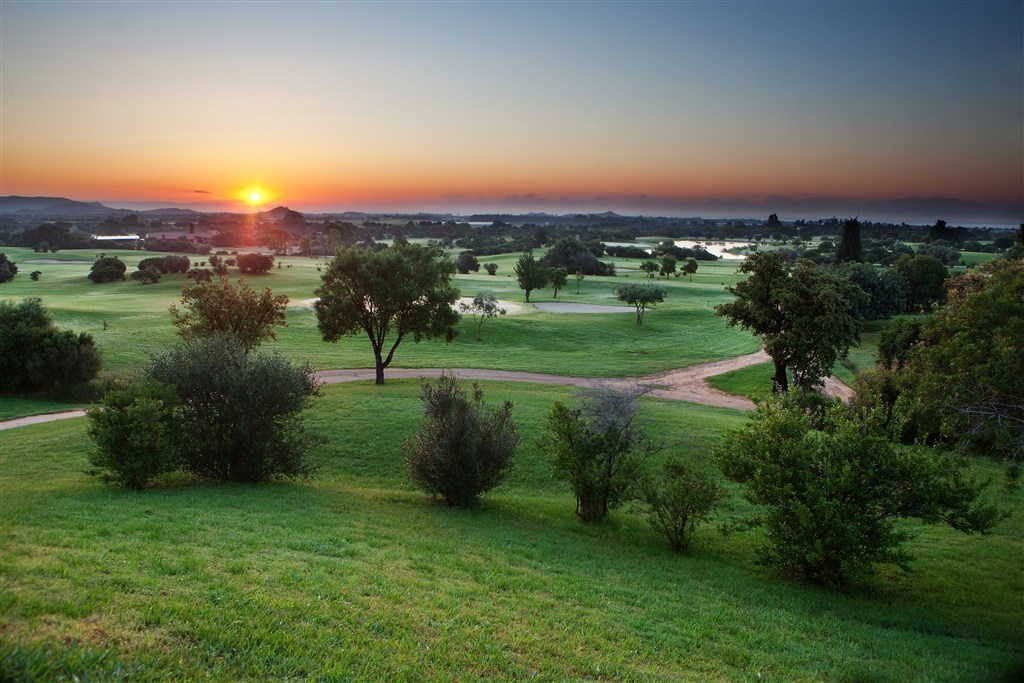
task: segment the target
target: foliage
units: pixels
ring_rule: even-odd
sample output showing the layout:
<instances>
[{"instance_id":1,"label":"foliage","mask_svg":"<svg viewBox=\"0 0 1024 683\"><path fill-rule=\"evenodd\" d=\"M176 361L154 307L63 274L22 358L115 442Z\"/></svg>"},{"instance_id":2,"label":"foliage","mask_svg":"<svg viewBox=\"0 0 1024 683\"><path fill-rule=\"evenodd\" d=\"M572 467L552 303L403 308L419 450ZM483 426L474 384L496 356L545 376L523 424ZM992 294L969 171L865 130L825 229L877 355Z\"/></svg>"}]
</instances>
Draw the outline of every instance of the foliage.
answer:
<instances>
[{"instance_id":1,"label":"foliage","mask_svg":"<svg viewBox=\"0 0 1024 683\"><path fill-rule=\"evenodd\" d=\"M409 476L414 485L430 494L442 497L449 507L472 507L478 504L480 495L493 489L506 478L519 440L516 423L511 418L513 404L506 400L497 410L483 404L483 391L474 382L471 400L456 375L444 371L435 384L424 382L420 394L426 418L417 434L403 443L402 449Z\"/></svg>"},{"instance_id":2,"label":"foliage","mask_svg":"<svg viewBox=\"0 0 1024 683\"><path fill-rule=\"evenodd\" d=\"M553 292L553 298L557 298L557 292L565 287L567 283L567 278L568 274L565 268L550 268L548 274L548 279L551 285Z\"/></svg>"},{"instance_id":3,"label":"foliage","mask_svg":"<svg viewBox=\"0 0 1024 683\"><path fill-rule=\"evenodd\" d=\"M212 282L213 271L205 268L193 268L186 272L186 277L195 281L197 284L208 283Z\"/></svg>"},{"instance_id":4,"label":"foliage","mask_svg":"<svg viewBox=\"0 0 1024 683\"><path fill-rule=\"evenodd\" d=\"M101 258L94 262L87 277L97 284L107 282L123 280L127 268L125 264L115 257Z\"/></svg>"},{"instance_id":5,"label":"foliage","mask_svg":"<svg viewBox=\"0 0 1024 683\"><path fill-rule=\"evenodd\" d=\"M858 319L865 321L887 319L906 310L907 300L906 280L891 268L879 269L866 263L846 262L835 267L835 273L847 278L866 293L868 297L860 298L853 302L854 314Z\"/></svg>"},{"instance_id":6,"label":"foliage","mask_svg":"<svg viewBox=\"0 0 1024 683\"><path fill-rule=\"evenodd\" d=\"M190 260L187 256L177 255L167 255L161 260L160 269L162 273L187 273L191 264Z\"/></svg>"},{"instance_id":7,"label":"foliage","mask_svg":"<svg viewBox=\"0 0 1024 683\"><path fill-rule=\"evenodd\" d=\"M181 437L179 420L175 411L178 401L172 387L152 382L137 382L130 384L117 384L103 395L100 406L86 411L89 421L88 434L95 445L89 455L92 474L130 489L141 490L157 477L177 468L177 448Z\"/></svg>"},{"instance_id":8,"label":"foliage","mask_svg":"<svg viewBox=\"0 0 1024 683\"><path fill-rule=\"evenodd\" d=\"M880 365L887 367L895 366L900 368L907 363L915 347L921 341L923 322L918 319L897 318L889 323L878 335L878 361Z\"/></svg>"},{"instance_id":9,"label":"foliage","mask_svg":"<svg viewBox=\"0 0 1024 683\"><path fill-rule=\"evenodd\" d=\"M965 462L921 447L901 448L892 445L871 427L878 422L874 415L853 415L837 402L815 420L786 397L760 403L756 416L744 429L727 432L717 453L724 476L745 486L745 498L758 507L750 523L765 527L766 543L759 550L759 561L816 583L839 586L869 575L875 563L894 563L906 570L911 557L904 547L911 535L895 523L902 518L916 518L929 523L943 522L962 532L988 531L1001 515L995 508L978 500L983 487L965 474Z\"/></svg>"},{"instance_id":10,"label":"foliage","mask_svg":"<svg viewBox=\"0 0 1024 683\"><path fill-rule=\"evenodd\" d=\"M574 272L582 270L586 275L604 275L608 274L606 265L601 263L598 258L603 252L603 248L600 243L584 243L576 236L569 236L556 239L540 262L546 268L564 268L568 272ZM541 289L543 285L534 288Z\"/></svg>"},{"instance_id":11,"label":"foliage","mask_svg":"<svg viewBox=\"0 0 1024 683\"><path fill-rule=\"evenodd\" d=\"M319 329L324 341L333 342L344 336L364 333L369 337L375 358L377 384L384 384L384 368L390 364L399 345L406 336L412 336L414 341L442 337L449 341L454 339L459 315L451 307L458 298L458 291L450 286L456 265L436 248L397 242L386 249L368 250L357 247L341 248L322 277L322 285L315 293L320 297L315 306Z\"/></svg>"},{"instance_id":12,"label":"foliage","mask_svg":"<svg viewBox=\"0 0 1024 683\"><path fill-rule=\"evenodd\" d=\"M795 382L803 389L810 389L827 376L836 360L845 358L849 347L859 342L859 324L853 314L853 306L867 297L864 292L845 278L829 273L807 260L799 260L795 266L780 251L760 251L747 258L739 268L741 273L750 273L748 278L726 289L736 297L735 302L717 306L714 313L727 319L727 326L739 325L762 337L766 352L772 357L776 371L773 380L773 390L788 391L787 367L792 369Z\"/></svg>"},{"instance_id":13,"label":"foliage","mask_svg":"<svg viewBox=\"0 0 1024 683\"><path fill-rule=\"evenodd\" d=\"M689 276L689 280L692 282L693 275L698 269L698 265L697 261L693 258L688 258L684 263L681 269L681 272Z\"/></svg>"},{"instance_id":14,"label":"foliage","mask_svg":"<svg viewBox=\"0 0 1024 683\"><path fill-rule=\"evenodd\" d=\"M274 265L274 255L255 253L238 255L236 262L241 273L246 274L263 274L269 271Z\"/></svg>"},{"instance_id":15,"label":"foliage","mask_svg":"<svg viewBox=\"0 0 1024 683\"><path fill-rule=\"evenodd\" d=\"M835 263L852 262L859 262L863 260L863 251L861 243L861 224L857 218L849 218L843 224L840 242L837 248L835 258Z\"/></svg>"},{"instance_id":16,"label":"foliage","mask_svg":"<svg viewBox=\"0 0 1024 683\"><path fill-rule=\"evenodd\" d=\"M648 274L648 278L653 278L660 268L660 266L657 261L651 260L650 259L643 261L640 265L640 269Z\"/></svg>"},{"instance_id":17,"label":"foliage","mask_svg":"<svg viewBox=\"0 0 1024 683\"><path fill-rule=\"evenodd\" d=\"M945 281L948 275L947 269L939 259L933 256L917 254L912 257L903 254L894 264L893 268L905 279L907 288L907 311L928 310L935 304L943 302L945 293Z\"/></svg>"},{"instance_id":18,"label":"foliage","mask_svg":"<svg viewBox=\"0 0 1024 683\"><path fill-rule=\"evenodd\" d=\"M287 295L274 296L269 287L258 293L250 287L244 278L239 280L237 288L223 278L218 282L201 283L194 286L183 286L181 296L182 311L174 304L169 309L172 324L178 328L178 334L185 339L224 334L234 336L248 352L267 339L276 339L275 326L287 326L285 313L289 299Z\"/></svg>"},{"instance_id":19,"label":"foliage","mask_svg":"<svg viewBox=\"0 0 1024 683\"><path fill-rule=\"evenodd\" d=\"M495 275L498 269L498 265L492 262L493 263L487 263L482 266L489 275Z\"/></svg>"},{"instance_id":20,"label":"foliage","mask_svg":"<svg viewBox=\"0 0 1024 683\"><path fill-rule=\"evenodd\" d=\"M0 252L0 283L5 283L11 281L18 271L18 269L15 262L9 260L9 259L5 253Z\"/></svg>"},{"instance_id":21,"label":"foliage","mask_svg":"<svg viewBox=\"0 0 1024 683\"><path fill-rule=\"evenodd\" d=\"M147 284L151 284L159 282L160 276L160 272L154 268L146 268L148 269L134 271L130 277L131 280L139 282L144 285Z\"/></svg>"},{"instance_id":22,"label":"foliage","mask_svg":"<svg viewBox=\"0 0 1024 683\"><path fill-rule=\"evenodd\" d=\"M550 455L554 476L568 482L576 498L576 513L584 523L597 523L603 521L611 509L619 506L631 496L641 482L645 462L658 448L648 435L640 415L638 399L646 389L622 390L607 387L578 391L575 408L556 400L546 419L547 432L537 445Z\"/></svg>"},{"instance_id":23,"label":"foliage","mask_svg":"<svg viewBox=\"0 0 1024 683\"><path fill-rule=\"evenodd\" d=\"M694 468L675 458L670 458L664 463L660 479L650 479L643 484L639 495L648 507L644 510L652 529L665 536L673 550L682 551L687 549L696 526L708 520L720 494L719 486L705 473Z\"/></svg>"},{"instance_id":24,"label":"foliage","mask_svg":"<svg viewBox=\"0 0 1024 683\"><path fill-rule=\"evenodd\" d=\"M307 460L308 452L318 441L307 433L300 413L310 405L310 397L318 395L319 384L310 365L295 366L278 354L252 353L236 338L227 335L187 338L167 351L153 357L146 371L148 379L174 387L180 404L181 434L179 449L182 467L197 476L220 481L257 482L276 477L298 477L310 475L312 469Z\"/></svg>"},{"instance_id":25,"label":"foliage","mask_svg":"<svg viewBox=\"0 0 1024 683\"><path fill-rule=\"evenodd\" d=\"M467 274L470 272L479 272L481 266L475 255L470 251L464 251L459 254L457 265L458 272L462 274Z\"/></svg>"},{"instance_id":26,"label":"foliage","mask_svg":"<svg viewBox=\"0 0 1024 683\"><path fill-rule=\"evenodd\" d=\"M923 326L919 343L906 365L906 378L918 400L941 419L941 433L948 442L962 448L1024 461L1024 304L1024 260L996 260L988 263L954 280L948 291L948 305Z\"/></svg>"},{"instance_id":27,"label":"foliage","mask_svg":"<svg viewBox=\"0 0 1024 683\"><path fill-rule=\"evenodd\" d=\"M635 307L637 316L637 324L642 324L645 311L649 308L654 308L656 304L664 301L667 291L661 285L645 284L624 284L615 288L614 292L618 299Z\"/></svg>"},{"instance_id":28,"label":"foliage","mask_svg":"<svg viewBox=\"0 0 1024 683\"><path fill-rule=\"evenodd\" d=\"M91 336L85 333L77 334L67 330L58 330L49 312L38 297L30 297L17 304L9 300L0 301L0 391L9 392L70 387L90 381L97 375L102 365L102 357Z\"/></svg>"},{"instance_id":29,"label":"foliage","mask_svg":"<svg viewBox=\"0 0 1024 683\"><path fill-rule=\"evenodd\" d=\"M533 256L531 250L522 254L517 261L514 269L516 281L525 292L525 300L529 303L531 291L544 288L547 284L549 276L549 271L542 263Z\"/></svg>"},{"instance_id":30,"label":"foliage","mask_svg":"<svg viewBox=\"0 0 1024 683\"><path fill-rule=\"evenodd\" d=\"M671 255L662 256L659 272L662 276L668 277L673 274L677 273L677 267L678 259Z\"/></svg>"},{"instance_id":31,"label":"foliage","mask_svg":"<svg viewBox=\"0 0 1024 683\"><path fill-rule=\"evenodd\" d=\"M494 317L506 315L507 311L499 306L497 297L488 292L481 292L476 295L470 303L460 302L459 307L461 313L470 315L475 321L477 326L475 339L480 340L482 328L485 321Z\"/></svg>"}]
</instances>

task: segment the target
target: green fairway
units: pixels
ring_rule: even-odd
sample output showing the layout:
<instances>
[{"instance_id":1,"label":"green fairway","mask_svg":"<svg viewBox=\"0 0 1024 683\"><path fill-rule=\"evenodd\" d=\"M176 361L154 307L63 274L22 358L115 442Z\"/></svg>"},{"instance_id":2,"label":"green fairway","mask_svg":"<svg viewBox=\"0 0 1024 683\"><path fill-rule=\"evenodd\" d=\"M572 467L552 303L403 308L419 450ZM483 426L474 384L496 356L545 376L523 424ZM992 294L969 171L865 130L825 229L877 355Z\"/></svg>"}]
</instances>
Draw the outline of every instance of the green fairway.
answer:
<instances>
[{"instance_id":1,"label":"green fairway","mask_svg":"<svg viewBox=\"0 0 1024 683\"><path fill-rule=\"evenodd\" d=\"M666 302L648 313L641 327L632 315L541 313L528 304L511 275L517 254L482 258L482 262L500 263L497 276L482 273L456 277L456 285L466 297L484 290L524 307L521 313L487 322L481 340L476 342L474 321L463 319L457 339L448 345L441 341L404 342L395 355L394 367L480 367L584 376L639 376L752 352L759 346L757 340L745 331L729 329L713 313L713 306L730 300L722 285L736 281L735 264L716 263L701 266L692 283L683 278L658 281L670 290ZM3 287L2 297L17 300L30 296L40 296L60 326L92 334L104 355L104 374L125 374L145 362L148 354L172 344L176 338L167 309L180 301L181 286L193 283L180 274L165 275L158 284L144 285L129 281L95 285L86 279L90 265L83 263L52 264L28 263L43 256L25 248L6 250L22 271L38 268L43 274L37 283L21 275ZM288 327L277 330L278 340L265 346L298 360L311 360L317 368L373 367L373 354L365 336L347 337L334 344L322 343L309 302L319 284L323 259L281 257L285 267L248 279L254 288L270 287L276 294L287 294L293 303L288 313ZM577 296L575 279L556 296L559 301L622 306L612 291L617 284L643 278L642 274L624 272L617 277L589 277L583 280ZM114 251L131 269L152 252ZM61 251L55 257L87 261L97 254ZM532 302L553 300L549 289L533 293ZM627 259L616 260L622 268L631 264Z\"/></svg>"},{"instance_id":2,"label":"green fairway","mask_svg":"<svg viewBox=\"0 0 1024 683\"><path fill-rule=\"evenodd\" d=\"M568 389L484 382L488 401L512 399L523 437L511 480L474 511L447 510L407 487L398 444L420 418L416 381L406 380L379 387L364 383L328 387L309 415L312 429L330 441L316 452L321 474L309 482L256 485L186 485L179 477L162 488L136 493L110 488L83 474L89 445L83 418L5 432L0 467L2 542L3 674L12 680L184 680L465 680L492 679L701 681L768 680L993 680L1018 658L1024 616L1019 513L985 538L922 526L911 548L919 557L912 575L883 570L874 585L846 595L794 584L752 564L756 533L719 534L716 525L747 509L732 485L725 485L731 505L698 531L691 555L677 556L629 509L618 510L603 527L586 527L574 520L572 496L551 477L534 444L551 401L570 396ZM742 424L745 416L731 411L650 399L647 404L673 451L705 469L721 430ZM1003 504L1019 511L1022 494L993 493ZM982 473L998 473L996 466L979 463Z\"/></svg>"}]
</instances>

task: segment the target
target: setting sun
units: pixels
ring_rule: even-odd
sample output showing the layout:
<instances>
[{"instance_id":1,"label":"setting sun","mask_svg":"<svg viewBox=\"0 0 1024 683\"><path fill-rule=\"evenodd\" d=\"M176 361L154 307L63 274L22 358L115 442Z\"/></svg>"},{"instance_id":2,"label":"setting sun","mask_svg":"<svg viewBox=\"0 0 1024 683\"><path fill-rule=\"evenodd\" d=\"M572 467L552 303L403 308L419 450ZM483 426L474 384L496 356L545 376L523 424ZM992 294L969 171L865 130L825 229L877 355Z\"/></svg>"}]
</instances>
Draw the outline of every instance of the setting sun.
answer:
<instances>
[{"instance_id":1,"label":"setting sun","mask_svg":"<svg viewBox=\"0 0 1024 683\"><path fill-rule=\"evenodd\" d=\"M252 203L259 203L261 199L261 194L254 191L249 194L249 201Z\"/></svg>"}]
</instances>

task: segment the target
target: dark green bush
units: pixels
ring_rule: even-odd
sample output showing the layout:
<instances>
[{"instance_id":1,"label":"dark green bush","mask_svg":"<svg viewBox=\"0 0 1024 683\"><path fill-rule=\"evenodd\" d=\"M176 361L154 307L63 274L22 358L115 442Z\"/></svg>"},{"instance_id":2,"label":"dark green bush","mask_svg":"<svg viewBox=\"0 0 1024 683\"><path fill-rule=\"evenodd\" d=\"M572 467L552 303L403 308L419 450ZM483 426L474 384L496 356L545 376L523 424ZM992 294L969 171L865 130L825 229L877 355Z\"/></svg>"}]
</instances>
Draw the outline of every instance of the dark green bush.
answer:
<instances>
[{"instance_id":1,"label":"dark green bush","mask_svg":"<svg viewBox=\"0 0 1024 683\"><path fill-rule=\"evenodd\" d=\"M677 551L684 551L688 546L694 530L698 524L707 520L719 497L719 486L706 474L696 470L677 459L670 459L664 463L660 478L647 480L641 488L641 499L648 505L644 511L652 528L666 537L671 547Z\"/></svg>"},{"instance_id":2,"label":"dark green bush","mask_svg":"<svg viewBox=\"0 0 1024 683\"><path fill-rule=\"evenodd\" d=\"M137 382L132 384L116 386L104 394L100 407L87 410L89 422L88 434L95 444L89 458L92 468L89 473L134 490L144 489L155 478L176 468L181 425L175 411L177 399L173 388L152 382Z\"/></svg>"},{"instance_id":3,"label":"dark green bush","mask_svg":"<svg viewBox=\"0 0 1024 683\"><path fill-rule=\"evenodd\" d=\"M237 338L217 335L185 340L153 358L146 372L150 379L176 387L183 428L180 450L182 468L201 477L223 481L256 482L275 477L299 477L311 474L311 467L307 461L308 452L317 442L305 429L300 413L309 405L310 397L317 395L319 385L309 365L294 366L277 353L248 354Z\"/></svg>"},{"instance_id":4,"label":"dark green bush","mask_svg":"<svg viewBox=\"0 0 1024 683\"><path fill-rule=\"evenodd\" d=\"M138 270L132 273L130 277L131 280L139 282L144 285L159 282L160 276L160 272L156 269L151 267L144 270Z\"/></svg>"},{"instance_id":5,"label":"dark green bush","mask_svg":"<svg viewBox=\"0 0 1024 683\"><path fill-rule=\"evenodd\" d=\"M471 507L478 504L480 495L494 488L504 480L511 466L513 456L519 440L516 423L511 419L512 403L508 400L496 409L483 404L483 392L474 382L471 399L455 374L443 373L436 384L423 383L420 398L424 405L426 419L417 434L403 443L403 452L410 479L418 488L443 499L450 507Z\"/></svg>"},{"instance_id":6,"label":"dark green bush","mask_svg":"<svg viewBox=\"0 0 1024 683\"><path fill-rule=\"evenodd\" d=\"M895 523L901 518L916 518L926 522L944 522L963 532L986 531L1001 517L995 508L978 502L982 487L964 474L965 462L922 447L898 448L876 433L879 418L872 414L851 415L843 404L835 404L824 414L820 430L813 428L811 417L784 396L760 403L756 416L744 429L727 432L717 453L724 476L746 486L746 498L759 508L749 522L766 530L766 541L759 551L759 561L816 583L839 586L870 574L874 563L894 563L906 569L911 558L904 546L910 534Z\"/></svg>"},{"instance_id":7,"label":"dark green bush","mask_svg":"<svg viewBox=\"0 0 1024 683\"><path fill-rule=\"evenodd\" d=\"M0 301L0 391L8 392L64 389L88 382L96 376L102 364L101 356L90 335L58 330L40 298L27 298L16 304L9 300Z\"/></svg>"},{"instance_id":8,"label":"dark green bush","mask_svg":"<svg viewBox=\"0 0 1024 683\"><path fill-rule=\"evenodd\" d=\"M100 283L123 280L127 268L125 264L116 258L105 257L97 260L92 266L89 274L87 277L95 283Z\"/></svg>"},{"instance_id":9,"label":"dark green bush","mask_svg":"<svg viewBox=\"0 0 1024 683\"><path fill-rule=\"evenodd\" d=\"M237 265L240 271L245 274L258 274L265 273L273 267L274 259L273 255L267 255L255 253L244 254L237 257ZM230 262L234 259L229 259L227 265L234 265Z\"/></svg>"}]
</instances>

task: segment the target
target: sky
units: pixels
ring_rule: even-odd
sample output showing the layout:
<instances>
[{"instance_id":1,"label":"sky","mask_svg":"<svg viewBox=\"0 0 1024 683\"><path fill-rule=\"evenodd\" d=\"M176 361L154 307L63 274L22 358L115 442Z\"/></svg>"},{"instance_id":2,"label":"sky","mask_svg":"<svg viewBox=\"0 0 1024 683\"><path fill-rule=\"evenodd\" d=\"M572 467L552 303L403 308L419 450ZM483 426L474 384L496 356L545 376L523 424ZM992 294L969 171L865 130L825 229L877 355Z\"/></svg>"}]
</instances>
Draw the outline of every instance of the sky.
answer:
<instances>
[{"instance_id":1,"label":"sky","mask_svg":"<svg viewBox=\"0 0 1024 683\"><path fill-rule=\"evenodd\" d=\"M1024 220L1024 2L994 2L586 2L245 2L68 2L0 0L0 195L57 196L134 207L181 205L212 210L268 208L279 203L301 211L602 212L650 215L760 215L771 210L783 219L855 215L872 219L914 217L1014 224Z\"/></svg>"}]
</instances>

